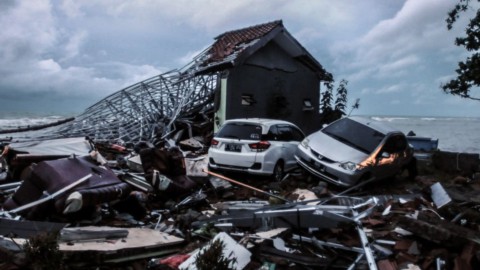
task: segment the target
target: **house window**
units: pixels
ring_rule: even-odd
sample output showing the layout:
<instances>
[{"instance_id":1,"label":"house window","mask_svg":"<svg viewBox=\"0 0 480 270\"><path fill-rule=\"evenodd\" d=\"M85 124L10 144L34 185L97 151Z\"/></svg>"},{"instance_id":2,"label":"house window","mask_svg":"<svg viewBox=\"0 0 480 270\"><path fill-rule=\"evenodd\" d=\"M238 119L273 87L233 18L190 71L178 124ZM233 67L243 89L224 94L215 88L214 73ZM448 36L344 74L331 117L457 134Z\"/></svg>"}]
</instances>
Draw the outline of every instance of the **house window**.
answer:
<instances>
[{"instance_id":1,"label":"house window","mask_svg":"<svg viewBox=\"0 0 480 270\"><path fill-rule=\"evenodd\" d=\"M303 111L313 111L314 108L310 99L304 99L303 102Z\"/></svg>"},{"instance_id":2,"label":"house window","mask_svg":"<svg viewBox=\"0 0 480 270\"><path fill-rule=\"evenodd\" d=\"M246 106L251 106L256 103L255 98L254 100L253 95L249 94L242 94L241 99L241 105Z\"/></svg>"}]
</instances>

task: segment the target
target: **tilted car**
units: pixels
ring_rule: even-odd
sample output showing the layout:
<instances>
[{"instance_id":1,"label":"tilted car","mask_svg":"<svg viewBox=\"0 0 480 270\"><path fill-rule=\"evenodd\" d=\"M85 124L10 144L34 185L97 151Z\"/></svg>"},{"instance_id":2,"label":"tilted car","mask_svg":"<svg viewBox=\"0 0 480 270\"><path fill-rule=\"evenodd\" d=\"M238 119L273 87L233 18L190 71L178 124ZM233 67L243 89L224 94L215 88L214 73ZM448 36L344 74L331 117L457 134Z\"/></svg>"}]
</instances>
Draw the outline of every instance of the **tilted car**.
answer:
<instances>
[{"instance_id":1,"label":"tilted car","mask_svg":"<svg viewBox=\"0 0 480 270\"><path fill-rule=\"evenodd\" d=\"M296 160L302 167L315 176L339 186L348 187L373 177L377 179L383 179L394 176L404 169L409 169L410 176L416 173L412 147L408 143L406 137L403 133L385 123L362 117L346 117L332 123L306 137L297 148L295 155Z\"/></svg>"},{"instance_id":2,"label":"tilted car","mask_svg":"<svg viewBox=\"0 0 480 270\"><path fill-rule=\"evenodd\" d=\"M234 119L225 121L212 140L208 153L209 159L209 168L216 170L233 171L262 175L272 175L275 181L280 181L284 177L284 173L299 167L294 157L294 155L298 145L305 137L304 133L295 125L287 121L257 118L250 118L246 119Z\"/></svg>"}]
</instances>

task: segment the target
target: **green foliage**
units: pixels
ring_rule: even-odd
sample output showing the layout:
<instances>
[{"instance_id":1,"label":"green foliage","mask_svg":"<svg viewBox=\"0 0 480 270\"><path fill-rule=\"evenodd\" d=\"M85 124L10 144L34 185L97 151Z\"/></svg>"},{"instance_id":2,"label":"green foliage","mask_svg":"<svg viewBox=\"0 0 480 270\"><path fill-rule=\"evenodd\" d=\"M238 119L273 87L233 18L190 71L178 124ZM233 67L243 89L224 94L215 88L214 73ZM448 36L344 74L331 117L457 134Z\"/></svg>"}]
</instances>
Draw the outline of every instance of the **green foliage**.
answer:
<instances>
[{"instance_id":1,"label":"green foliage","mask_svg":"<svg viewBox=\"0 0 480 270\"><path fill-rule=\"evenodd\" d=\"M355 101L355 103L353 104L349 113L348 115L349 117L351 113L354 109L358 109L360 106L360 100L358 97Z\"/></svg>"},{"instance_id":2,"label":"green foliage","mask_svg":"<svg viewBox=\"0 0 480 270\"><path fill-rule=\"evenodd\" d=\"M460 97L480 101L480 97L473 96L473 90L472 88L480 86L480 55L478 52L480 48L480 8L473 19L471 19L466 29L466 36L456 38L455 44L458 46L463 46L468 52L473 52L471 56L466 59L465 61L459 62L458 67L456 70L457 76L456 78L441 86L444 92L450 94L460 96ZM449 12L446 20L448 29L451 29L453 24L459 18L459 14L468 10L469 6L470 0L459 0L459 3Z\"/></svg>"},{"instance_id":3,"label":"green foliage","mask_svg":"<svg viewBox=\"0 0 480 270\"><path fill-rule=\"evenodd\" d=\"M23 247L24 249L27 262L30 265L31 269L63 269L63 254L59 251L59 247L57 241L57 234L45 233L34 236L27 240Z\"/></svg>"},{"instance_id":4,"label":"green foliage","mask_svg":"<svg viewBox=\"0 0 480 270\"><path fill-rule=\"evenodd\" d=\"M336 97L335 102L333 102L333 81L326 83L326 90L322 94L320 103L320 107L322 119L322 124L327 124L332 122L346 115L346 111L348 98L348 89L347 91L348 80L342 79L339 84L336 90ZM356 104L356 108L358 108L358 104ZM334 103L334 107L333 108L332 103Z\"/></svg>"},{"instance_id":5,"label":"green foliage","mask_svg":"<svg viewBox=\"0 0 480 270\"><path fill-rule=\"evenodd\" d=\"M459 14L468 10L470 0L459 0L459 4L458 2L453 9L449 12L448 11L448 16L446 20L447 24L447 28L450 30L453 26L453 23L459 18Z\"/></svg>"},{"instance_id":6,"label":"green foliage","mask_svg":"<svg viewBox=\"0 0 480 270\"><path fill-rule=\"evenodd\" d=\"M333 83L331 82L329 82L325 84L326 86L326 90L322 93L321 98L320 105L320 109L322 114L327 114L331 113L332 109L333 93Z\"/></svg>"},{"instance_id":7,"label":"green foliage","mask_svg":"<svg viewBox=\"0 0 480 270\"><path fill-rule=\"evenodd\" d=\"M210 247L203 250L199 253L196 259L195 264L198 270L228 270L235 269L234 266L236 263L236 258L230 258L232 259L226 258L223 254L223 250L225 245L222 241L217 239L211 243Z\"/></svg>"},{"instance_id":8,"label":"green foliage","mask_svg":"<svg viewBox=\"0 0 480 270\"><path fill-rule=\"evenodd\" d=\"M334 110L339 112L343 115L341 116L347 115L345 111L347 106L347 97L348 91L346 87L348 83L348 81L344 79L342 79L339 84L336 95L335 106Z\"/></svg>"}]
</instances>

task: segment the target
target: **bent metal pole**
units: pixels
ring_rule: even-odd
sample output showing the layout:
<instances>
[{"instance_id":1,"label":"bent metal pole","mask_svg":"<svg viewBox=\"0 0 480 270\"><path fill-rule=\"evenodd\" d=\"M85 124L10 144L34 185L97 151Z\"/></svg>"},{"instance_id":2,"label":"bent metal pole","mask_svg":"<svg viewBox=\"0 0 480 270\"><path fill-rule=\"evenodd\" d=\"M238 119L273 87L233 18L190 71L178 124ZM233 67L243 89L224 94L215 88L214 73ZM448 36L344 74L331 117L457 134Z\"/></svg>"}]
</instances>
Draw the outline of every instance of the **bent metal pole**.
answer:
<instances>
[{"instance_id":1,"label":"bent metal pole","mask_svg":"<svg viewBox=\"0 0 480 270\"><path fill-rule=\"evenodd\" d=\"M281 200L286 202L290 202L288 200L284 198L279 196L262 190L246 184L232 179L222 175L203 169L203 173L204 172L208 174L219 178L238 185L242 186L261 193Z\"/></svg>"},{"instance_id":2,"label":"bent metal pole","mask_svg":"<svg viewBox=\"0 0 480 270\"><path fill-rule=\"evenodd\" d=\"M55 198L65 192L84 182L89 179L92 175L93 174L89 174L85 176L66 186L61 189L50 195L48 195L40 199L24 205L18 207L9 211L3 212L9 214L13 213L17 213L24 210L38 205L47 201Z\"/></svg>"}]
</instances>

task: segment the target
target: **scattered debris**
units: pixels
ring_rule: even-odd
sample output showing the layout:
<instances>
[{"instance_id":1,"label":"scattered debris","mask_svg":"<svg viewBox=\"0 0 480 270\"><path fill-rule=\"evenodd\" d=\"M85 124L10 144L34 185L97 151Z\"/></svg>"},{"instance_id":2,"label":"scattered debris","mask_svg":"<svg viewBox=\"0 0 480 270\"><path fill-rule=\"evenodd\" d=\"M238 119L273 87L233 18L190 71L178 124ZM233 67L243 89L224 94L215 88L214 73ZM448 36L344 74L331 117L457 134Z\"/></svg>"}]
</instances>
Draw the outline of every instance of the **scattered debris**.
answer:
<instances>
[{"instance_id":1,"label":"scattered debris","mask_svg":"<svg viewBox=\"0 0 480 270\"><path fill-rule=\"evenodd\" d=\"M179 269L191 270L204 269L232 269L240 270L245 268L250 261L251 252L237 242L226 233L221 232L214 237L209 244L206 245L192 255L184 262L179 267Z\"/></svg>"},{"instance_id":2,"label":"scattered debris","mask_svg":"<svg viewBox=\"0 0 480 270\"><path fill-rule=\"evenodd\" d=\"M422 175L413 180L398 176L389 183L371 182L343 190L299 173L288 174L282 182L273 182L267 177L258 177L209 171L205 152L209 147L190 142L177 145L171 141L155 146L144 144L133 147L93 143L84 139L70 140L84 146L72 148L66 143L63 152L60 146L54 157L47 152L36 150L40 144L10 147L9 169L23 168L0 186L3 208L0 224L0 256L8 258L5 262L11 266L21 267L30 263L22 256L26 251L22 246L30 240L48 233L57 235L56 241L62 262L74 267L142 265L146 268L169 267L173 269L198 269L198 257L205 254L217 240L225 245L222 254L232 269L286 269L294 266L300 269L329 267L333 269L442 269L453 267L457 269L475 269L480 263L476 255L480 241L480 198L480 183L476 180L452 176L450 182L440 182ZM16 157L20 154L24 152L38 153L35 159L25 159L20 163L15 163Z\"/></svg>"}]
</instances>

